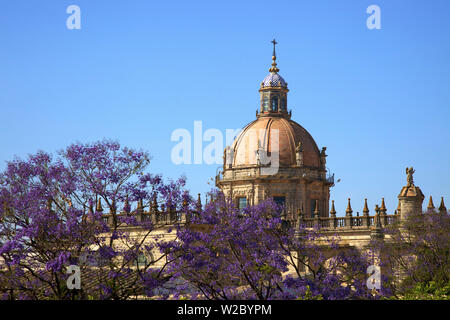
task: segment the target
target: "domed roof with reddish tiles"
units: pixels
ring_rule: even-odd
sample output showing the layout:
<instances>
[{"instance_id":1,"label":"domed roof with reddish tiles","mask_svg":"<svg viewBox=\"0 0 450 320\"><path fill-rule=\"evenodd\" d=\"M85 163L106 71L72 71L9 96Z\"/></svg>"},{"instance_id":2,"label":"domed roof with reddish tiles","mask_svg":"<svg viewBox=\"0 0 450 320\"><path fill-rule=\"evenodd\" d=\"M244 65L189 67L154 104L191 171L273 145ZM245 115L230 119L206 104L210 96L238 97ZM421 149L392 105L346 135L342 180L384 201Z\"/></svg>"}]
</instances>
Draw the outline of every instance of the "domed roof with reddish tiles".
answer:
<instances>
[{"instance_id":1,"label":"domed roof with reddish tiles","mask_svg":"<svg viewBox=\"0 0 450 320\"><path fill-rule=\"evenodd\" d=\"M278 132L278 137L279 163L280 167L292 166L296 166L296 149L300 141L303 147L303 165L313 167L321 167L320 152L313 138L304 128L294 121L280 116L270 116L266 117L260 117L246 126L237 137L232 145L233 155L232 167L247 166L257 165L257 157L256 152L258 149L258 141L260 146L267 154L270 158L272 152L276 147L276 132Z\"/></svg>"}]
</instances>

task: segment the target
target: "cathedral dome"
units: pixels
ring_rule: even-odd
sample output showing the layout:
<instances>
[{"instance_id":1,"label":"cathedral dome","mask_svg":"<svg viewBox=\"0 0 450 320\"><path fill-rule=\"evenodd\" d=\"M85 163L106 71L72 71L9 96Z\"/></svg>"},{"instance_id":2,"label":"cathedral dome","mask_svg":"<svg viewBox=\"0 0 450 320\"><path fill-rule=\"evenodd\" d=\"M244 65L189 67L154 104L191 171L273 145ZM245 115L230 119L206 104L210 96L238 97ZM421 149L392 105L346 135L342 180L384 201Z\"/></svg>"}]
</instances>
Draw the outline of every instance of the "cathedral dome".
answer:
<instances>
[{"instance_id":1,"label":"cathedral dome","mask_svg":"<svg viewBox=\"0 0 450 320\"><path fill-rule=\"evenodd\" d=\"M247 166L253 166L257 164L257 157L256 152L259 146L270 156L272 151L272 147L276 145L269 140L276 135L270 133L278 129L279 145L279 163L280 167L296 166L296 148L301 142L303 154L303 166L316 167L321 167L321 154L312 136L301 126L297 123L285 117L280 117L270 116L268 117L260 117L246 126L238 136L231 147L231 151L233 152L232 167Z\"/></svg>"}]
</instances>

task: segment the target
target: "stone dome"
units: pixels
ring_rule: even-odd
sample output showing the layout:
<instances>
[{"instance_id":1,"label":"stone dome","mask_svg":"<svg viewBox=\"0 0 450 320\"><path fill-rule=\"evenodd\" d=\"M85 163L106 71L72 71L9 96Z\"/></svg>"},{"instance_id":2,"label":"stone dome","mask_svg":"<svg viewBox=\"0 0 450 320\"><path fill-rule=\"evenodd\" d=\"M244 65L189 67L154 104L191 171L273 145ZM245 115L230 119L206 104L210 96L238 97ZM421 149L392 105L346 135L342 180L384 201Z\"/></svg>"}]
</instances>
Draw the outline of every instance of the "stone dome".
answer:
<instances>
[{"instance_id":1,"label":"stone dome","mask_svg":"<svg viewBox=\"0 0 450 320\"><path fill-rule=\"evenodd\" d=\"M278 117L271 116L267 117L260 117L246 126L237 137L231 147L233 154L232 167L247 166L253 166L257 164L256 151L258 148L258 140L261 148L265 150L270 157L272 145L270 138L272 130L277 129L279 136L279 163L280 167L296 166L296 147L301 142L303 149L303 162L304 166L313 167L321 167L321 162L320 151L311 135L301 126L297 123L285 117Z\"/></svg>"},{"instance_id":2,"label":"stone dome","mask_svg":"<svg viewBox=\"0 0 450 320\"><path fill-rule=\"evenodd\" d=\"M285 81L282 76L277 73L271 72L270 74L265 77L261 85L261 87L287 87L287 83Z\"/></svg>"}]
</instances>

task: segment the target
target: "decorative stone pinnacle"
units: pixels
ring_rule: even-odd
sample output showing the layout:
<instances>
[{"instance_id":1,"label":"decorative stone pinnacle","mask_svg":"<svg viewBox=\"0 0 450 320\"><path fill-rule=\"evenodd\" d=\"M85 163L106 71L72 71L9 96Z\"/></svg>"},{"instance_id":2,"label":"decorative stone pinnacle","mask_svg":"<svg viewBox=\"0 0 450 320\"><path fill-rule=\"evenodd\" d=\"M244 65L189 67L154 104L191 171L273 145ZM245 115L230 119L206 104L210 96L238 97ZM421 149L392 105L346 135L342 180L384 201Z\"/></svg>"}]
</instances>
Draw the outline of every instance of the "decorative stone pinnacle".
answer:
<instances>
[{"instance_id":1,"label":"decorative stone pinnacle","mask_svg":"<svg viewBox=\"0 0 450 320\"><path fill-rule=\"evenodd\" d=\"M124 206L124 211L127 213L131 212L130 211L130 207L129 202L128 195L126 195Z\"/></svg>"},{"instance_id":2,"label":"decorative stone pinnacle","mask_svg":"<svg viewBox=\"0 0 450 320\"><path fill-rule=\"evenodd\" d=\"M198 193L198 197L196 207L197 211L201 211L202 207L201 199L201 195L202 194Z\"/></svg>"},{"instance_id":3,"label":"decorative stone pinnacle","mask_svg":"<svg viewBox=\"0 0 450 320\"><path fill-rule=\"evenodd\" d=\"M363 210L363 214L366 216L370 215L369 214L369 209L367 203L367 198L365 198L365 201Z\"/></svg>"},{"instance_id":4,"label":"decorative stone pinnacle","mask_svg":"<svg viewBox=\"0 0 450 320\"><path fill-rule=\"evenodd\" d=\"M319 216L319 212L320 214L319 209L318 200L315 200L315 204L314 215L315 219L316 217L318 218Z\"/></svg>"},{"instance_id":5,"label":"decorative stone pinnacle","mask_svg":"<svg viewBox=\"0 0 450 320\"><path fill-rule=\"evenodd\" d=\"M441 201L439 209L439 212L443 214L446 213L447 213L447 208L446 208L444 203L444 199L445 198L441 197Z\"/></svg>"},{"instance_id":6,"label":"decorative stone pinnacle","mask_svg":"<svg viewBox=\"0 0 450 320\"><path fill-rule=\"evenodd\" d=\"M99 198L98 201L96 209L97 212L102 212L103 210L101 203L101 198Z\"/></svg>"},{"instance_id":7,"label":"decorative stone pinnacle","mask_svg":"<svg viewBox=\"0 0 450 320\"><path fill-rule=\"evenodd\" d=\"M89 202L89 213L93 213L93 201L92 198Z\"/></svg>"},{"instance_id":8,"label":"decorative stone pinnacle","mask_svg":"<svg viewBox=\"0 0 450 320\"><path fill-rule=\"evenodd\" d=\"M334 200L332 200L332 204L330 212L331 215L335 216L336 212L334 202Z\"/></svg>"},{"instance_id":9,"label":"decorative stone pinnacle","mask_svg":"<svg viewBox=\"0 0 450 320\"><path fill-rule=\"evenodd\" d=\"M387 210L385 204L384 198L382 198L382 201L380 209L381 214L385 215Z\"/></svg>"},{"instance_id":10,"label":"decorative stone pinnacle","mask_svg":"<svg viewBox=\"0 0 450 320\"><path fill-rule=\"evenodd\" d=\"M156 194L153 194L152 209L152 211L156 213L158 211L158 207Z\"/></svg>"},{"instance_id":11,"label":"decorative stone pinnacle","mask_svg":"<svg viewBox=\"0 0 450 320\"><path fill-rule=\"evenodd\" d=\"M432 196L430 196L429 201L427 208L429 211L434 211L435 207L432 199Z\"/></svg>"},{"instance_id":12,"label":"decorative stone pinnacle","mask_svg":"<svg viewBox=\"0 0 450 320\"><path fill-rule=\"evenodd\" d=\"M349 215L351 215L352 211L353 213L351 206L350 200L352 199L348 198L348 205L346 210L346 214Z\"/></svg>"}]
</instances>

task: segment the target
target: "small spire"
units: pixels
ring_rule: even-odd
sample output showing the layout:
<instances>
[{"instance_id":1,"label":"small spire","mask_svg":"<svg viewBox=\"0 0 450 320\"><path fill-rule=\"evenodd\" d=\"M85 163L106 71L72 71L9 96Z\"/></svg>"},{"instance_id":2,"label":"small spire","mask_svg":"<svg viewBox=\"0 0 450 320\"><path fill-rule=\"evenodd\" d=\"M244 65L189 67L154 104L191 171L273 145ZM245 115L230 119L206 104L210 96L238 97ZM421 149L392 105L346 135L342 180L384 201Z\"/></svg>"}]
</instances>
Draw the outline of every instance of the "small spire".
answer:
<instances>
[{"instance_id":1,"label":"small spire","mask_svg":"<svg viewBox=\"0 0 450 320\"><path fill-rule=\"evenodd\" d=\"M439 209L439 213L443 214L447 213L447 209L444 203L444 199L445 198L441 197L441 201Z\"/></svg>"},{"instance_id":2,"label":"small spire","mask_svg":"<svg viewBox=\"0 0 450 320\"><path fill-rule=\"evenodd\" d=\"M182 206L183 208L187 208L188 204L187 200L185 197L182 202Z\"/></svg>"},{"instance_id":3,"label":"small spire","mask_svg":"<svg viewBox=\"0 0 450 320\"><path fill-rule=\"evenodd\" d=\"M331 215L334 216L336 215L335 205L334 204L334 200L332 200L332 204L330 212Z\"/></svg>"},{"instance_id":4,"label":"small spire","mask_svg":"<svg viewBox=\"0 0 450 320\"><path fill-rule=\"evenodd\" d=\"M277 43L275 39L274 38L271 42L273 43L273 54L272 58L273 62L272 61L272 66L269 70L269 72L274 73L276 73L280 70L277 68L276 57L276 52L275 47Z\"/></svg>"},{"instance_id":5,"label":"small spire","mask_svg":"<svg viewBox=\"0 0 450 320\"><path fill-rule=\"evenodd\" d=\"M139 198L137 205L137 210L138 212L142 212L143 210L143 202L142 198Z\"/></svg>"},{"instance_id":6,"label":"small spire","mask_svg":"<svg viewBox=\"0 0 450 320\"><path fill-rule=\"evenodd\" d=\"M428 205L427 207L428 211L434 211L435 207L432 199L432 196L430 196Z\"/></svg>"},{"instance_id":7,"label":"small spire","mask_svg":"<svg viewBox=\"0 0 450 320\"><path fill-rule=\"evenodd\" d=\"M369 210L367 202L367 198L365 198L365 201L363 211L364 216L368 216L369 214Z\"/></svg>"},{"instance_id":8,"label":"small spire","mask_svg":"<svg viewBox=\"0 0 450 320\"><path fill-rule=\"evenodd\" d=\"M315 204L314 215L315 217L319 217L319 212L320 214L319 209L318 200L315 200Z\"/></svg>"},{"instance_id":9,"label":"small spire","mask_svg":"<svg viewBox=\"0 0 450 320\"><path fill-rule=\"evenodd\" d=\"M113 199L111 205L110 211L115 213L116 211L116 204L115 199Z\"/></svg>"},{"instance_id":10,"label":"small spire","mask_svg":"<svg viewBox=\"0 0 450 320\"><path fill-rule=\"evenodd\" d=\"M129 213L130 213L130 208L128 196L127 194L125 200L124 205L124 209L123 207L124 212Z\"/></svg>"},{"instance_id":11,"label":"small spire","mask_svg":"<svg viewBox=\"0 0 450 320\"><path fill-rule=\"evenodd\" d=\"M98 202L96 207L96 211L98 212L102 212L103 210L101 203L101 198L98 198Z\"/></svg>"},{"instance_id":12,"label":"small spire","mask_svg":"<svg viewBox=\"0 0 450 320\"><path fill-rule=\"evenodd\" d=\"M201 199L201 195L202 194L198 193L198 197L196 206L198 211L201 211L202 207Z\"/></svg>"},{"instance_id":13,"label":"small spire","mask_svg":"<svg viewBox=\"0 0 450 320\"><path fill-rule=\"evenodd\" d=\"M93 213L93 205L94 201L91 199L89 202L89 213Z\"/></svg>"},{"instance_id":14,"label":"small spire","mask_svg":"<svg viewBox=\"0 0 450 320\"><path fill-rule=\"evenodd\" d=\"M156 193L154 195L153 193L152 209L152 210L155 214L158 210L158 207Z\"/></svg>"},{"instance_id":15,"label":"small spire","mask_svg":"<svg viewBox=\"0 0 450 320\"><path fill-rule=\"evenodd\" d=\"M352 210L350 200L352 199L348 198L348 205L346 210L346 214L349 215L351 215L353 211Z\"/></svg>"},{"instance_id":16,"label":"small spire","mask_svg":"<svg viewBox=\"0 0 450 320\"><path fill-rule=\"evenodd\" d=\"M385 204L384 198L382 198L382 201L380 209L381 213L381 214L385 215L387 210Z\"/></svg>"}]
</instances>

